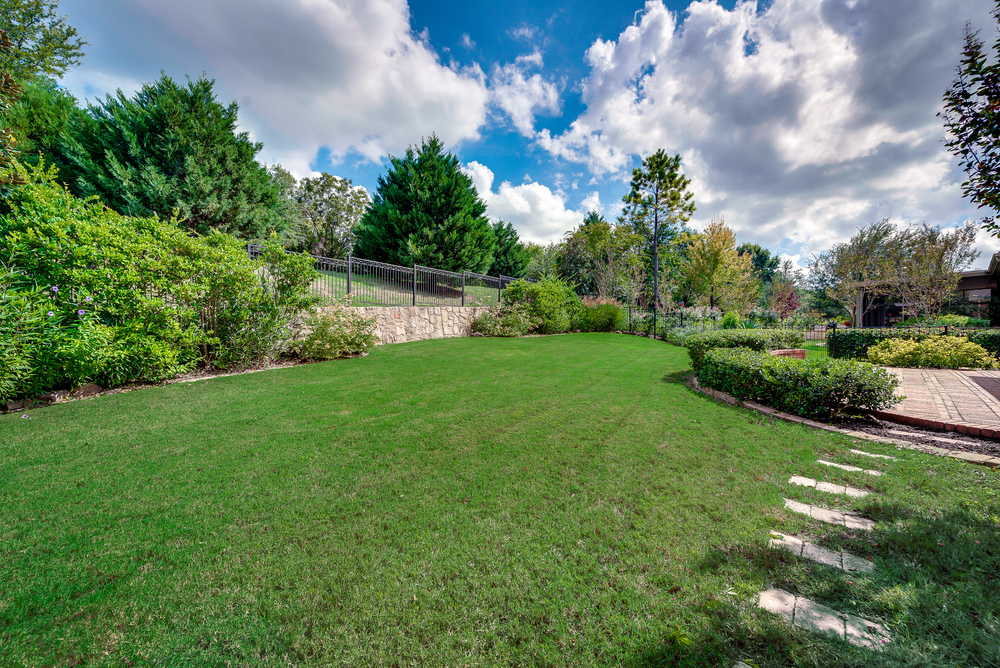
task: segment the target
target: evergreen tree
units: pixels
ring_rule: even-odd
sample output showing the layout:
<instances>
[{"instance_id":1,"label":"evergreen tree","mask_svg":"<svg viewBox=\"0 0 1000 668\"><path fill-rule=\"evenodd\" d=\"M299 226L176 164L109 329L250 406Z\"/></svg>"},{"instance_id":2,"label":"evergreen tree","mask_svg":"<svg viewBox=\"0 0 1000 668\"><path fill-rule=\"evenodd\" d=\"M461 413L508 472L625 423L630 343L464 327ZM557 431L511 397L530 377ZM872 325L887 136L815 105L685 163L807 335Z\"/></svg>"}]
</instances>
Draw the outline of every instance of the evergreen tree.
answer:
<instances>
[{"instance_id":1,"label":"evergreen tree","mask_svg":"<svg viewBox=\"0 0 1000 668\"><path fill-rule=\"evenodd\" d=\"M469 177L461 171L458 157L444 151L441 141L433 134L430 139L423 142L419 150L409 147L403 158L390 157L386 174L379 176L372 203L363 216L356 231L356 254L361 257L406 266L417 264L453 271L467 270L479 273L488 271L494 261L495 236L486 215L486 208Z\"/></svg>"},{"instance_id":2,"label":"evergreen tree","mask_svg":"<svg viewBox=\"0 0 1000 668\"><path fill-rule=\"evenodd\" d=\"M496 242L493 263L488 273L492 275L503 275L518 278L522 277L532 257L524 245L520 243L519 236L512 224L498 220L493 223L492 227Z\"/></svg>"},{"instance_id":3,"label":"evergreen tree","mask_svg":"<svg viewBox=\"0 0 1000 668\"><path fill-rule=\"evenodd\" d=\"M59 169L58 182L69 182L71 175L62 148L62 135L69 127L70 119L84 117L86 113L77 106L76 99L50 79L39 77L23 85L21 97L12 107L7 117L7 124L18 140L21 161L36 166L42 159L47 166L55 166Z\"/></svg>"},{"instance_id":4,"label":"evergreen tree","mask_svg":"<svg viewBox=\"0 0 1000 668\"><path fill-rule=\"evenodd\" d=\"M283 231L282 203L279 187L256 158L263 144L252 142L246 132L236 133L238 105L234 102L225 107L215 99L212 80L202 77L182 87L164 74L158 81L146 85L130 100L120 90L97 106L90 106L82 118L71 118L63 146L73 177L70 185L79 196L98 195L107 206L126 215L171 217L175 213L182 224L201 235L213 229L247 238L263 238L272 231Z\"/></svg>"}]
</instances>

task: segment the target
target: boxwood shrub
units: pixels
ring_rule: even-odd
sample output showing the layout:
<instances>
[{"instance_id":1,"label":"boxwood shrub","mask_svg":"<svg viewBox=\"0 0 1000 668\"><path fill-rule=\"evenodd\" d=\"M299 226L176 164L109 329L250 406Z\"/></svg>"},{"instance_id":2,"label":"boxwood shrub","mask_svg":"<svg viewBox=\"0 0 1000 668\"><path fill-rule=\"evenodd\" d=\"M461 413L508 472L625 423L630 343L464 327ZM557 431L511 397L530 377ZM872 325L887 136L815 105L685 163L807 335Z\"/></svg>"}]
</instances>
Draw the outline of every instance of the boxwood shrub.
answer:
<instances>
[{"instance_id":1,"label":"boxwood shrub","mask_svg":"<svg viewBox=\"0 0 1000 668\"><path fill-rule=\"evenodd\" d=\"M827 348L830 357L847 359L868 360L868 349L886 340L896 339L920 342L932 336L943 334L943 330L869 329L855 328L853 329L838 329L827 333ZM981 329L963 330L951 329L948 334L965 334L970 342L980 345L991 355L1000 356L1000 329Z\"/></svg>"},{"instance_id":2,"label":"boxwood shrub","mask_svg":"<svg viewBox=\"0 0 1000 668\"><path fill-rule=\"evenodd\" d=\"M736 329L734 330L717 330L694 335L687 337L686 344L693 369L697 372L705 355L709 350L717 348L743 348L761 351L792 348L800 348L804 342L804 338L801 332L790 330L752 330Z\"/></svg>"},{"instance_id":3,"label":"boxwood shrub","mask_svg":"<svg viewBox=\"0 0 1000 668\"><path fill-rule=\"evenodd\" d=\"M742 399L762 402L782 411L807 417L823 419L838 416L849 409L876 410L890 407L902 399L894 394L899 381L886 370L869 363L850 360L822 359L799 360L792 358L775 356L746 348L715 348L704 353L696 373L699 383Z\"/></svg>"}]
</instances>

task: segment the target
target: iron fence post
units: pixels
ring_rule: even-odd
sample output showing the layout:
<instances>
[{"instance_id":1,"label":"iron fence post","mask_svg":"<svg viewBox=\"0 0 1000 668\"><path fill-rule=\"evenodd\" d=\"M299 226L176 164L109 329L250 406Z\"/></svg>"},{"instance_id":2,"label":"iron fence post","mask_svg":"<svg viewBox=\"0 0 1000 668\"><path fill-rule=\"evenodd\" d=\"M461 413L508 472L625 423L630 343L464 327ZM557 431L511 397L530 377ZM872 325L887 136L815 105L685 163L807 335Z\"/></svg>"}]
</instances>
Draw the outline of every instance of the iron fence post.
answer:
<instances>
[{"instance_id":1,"label":"iron fence post","mask_svg":"<svg viewBox=\"0 0 1000 668\"><path fill-rule=\"evenodd\" d=\"M502 275L498 273L498 306L501 302L502 280Z\"/></svg>"},{"instance_id":2,"label":"iron fence post","mask_svg":"<svg viewBox=\"0 0 1000 668\"><path fill-rule=\"evenodd\" d=\"M462 277L462 289L461 304L464 308L466 299L465 300L466 284L466 273L463 268Z\"/></svg>"},{"instance_id":3,"label":"iron fence post","mask_svg":"<svg viewBox=\"0 0 1000 668\"><path fill-rule=\"evenodd\" d=\"M351 255L347 255L347 283L346 281L347 288L347 295L350 296L351 292L351 282L352 260Z\"/></svg>"},{"instance_id":4,"label":"iron fence post","mask_svg":"<svg viewBox=\"0 0 1000 668\"><path fill-rule=\"evenodd\" d=\"M416 307L416 291L417 279L416 266L414 262L413 269L413 273L412 277L413 281L412 288L412 305Z\"/></svg>"}]
</instances>

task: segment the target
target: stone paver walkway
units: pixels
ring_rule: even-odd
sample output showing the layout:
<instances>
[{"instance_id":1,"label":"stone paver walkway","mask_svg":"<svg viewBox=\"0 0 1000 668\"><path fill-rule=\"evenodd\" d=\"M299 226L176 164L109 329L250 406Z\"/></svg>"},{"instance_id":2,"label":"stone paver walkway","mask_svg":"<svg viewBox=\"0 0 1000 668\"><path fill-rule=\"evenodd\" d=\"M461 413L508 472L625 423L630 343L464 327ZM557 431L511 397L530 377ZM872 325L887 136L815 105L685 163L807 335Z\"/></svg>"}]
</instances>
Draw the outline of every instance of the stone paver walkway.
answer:
<instances>
[{"instance_id":1,"label":"stone paver walkway","mask_svg":"<svg viewBox=\"0 0 1000 668\"><path fill-rule=\"evenodd\" d=\"M889 637L882 625L852 615L841 613L803 597L797 597L787 591L771 588L760 593L759 606L790 621L794 625L810 631L833 633L853 644L881 650L882 644L888 641Z\"/></svg>"},{"instance_id":2,"label":"stone paver walkway","mask_svg":"<svg viewBox=\"0 0 1000 668\"><path fill-rule=\"evenodd\" d=\"M786 498L784 500L785 508L823 522L842 526L852 529L860 529L870 531L874 528L875 523L867 518L851 514L802 503Z\"/></svg>"},{"instance_id":3,"label":"stone paver walkway","mask_svg":"<svg viewBox=\"0 0 1000 668\"><path fill-rule=\"evenodd\" d=\"M799 476L793 476L788 480L789 484L815 488L819 491L834 494L842 494L850 496L854 498L863 498L868 496L868 492L853 487L820 481L810 478Z\"/></svg>"},{"instance_id":4,"label":"stone paver walkway","mask_svg":"<svg viewBox=\"0 0 1000 668\"><path fill-rule=\"evenodd\" d=\"M769 545L787 550L796 556L839 569L846 571L870 572L874 570L874 564L867 560L845 552L836 552L796 537L772 531Z\"/></svg>"},{"instance_id":5,"label":"stone paver walkway","mask_svg":"<svg viewBox=\"0 0 1000 668\"><path fill-rule=\"evenodd\" d=\"M818 458L817 463L827 466L832 467L851 472L863 472L872 476L880 476L884 474L880 471L868 469L863 469L855 466L832 462Z\"/></svg>"},{"instance_id":6,"label":"stone paver walkway","mask_svg":"<svg viewBox=\"0 0 1000 668\"><path fill-rule=\"evenodd\" d=\"M996 437L993 431L1000 431L1000 371L979 370L918 369L888 368L902 382L896 392L907 398L883 413L892 420L892 416L909 417L926 422L922 425L979 435L984 430L987 437Z\"/></svg>"}]
</instances>

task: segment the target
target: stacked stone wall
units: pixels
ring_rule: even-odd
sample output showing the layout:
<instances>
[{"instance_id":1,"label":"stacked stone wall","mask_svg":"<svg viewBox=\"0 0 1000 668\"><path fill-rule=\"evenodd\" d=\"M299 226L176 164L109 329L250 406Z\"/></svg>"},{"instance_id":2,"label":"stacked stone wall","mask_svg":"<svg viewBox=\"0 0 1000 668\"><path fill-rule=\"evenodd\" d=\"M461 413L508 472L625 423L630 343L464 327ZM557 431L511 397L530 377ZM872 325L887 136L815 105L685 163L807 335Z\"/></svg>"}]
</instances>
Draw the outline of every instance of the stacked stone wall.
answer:
<instances>
[{"instance_id":1,"label":"stacked stone wall","mask_svg":"<svg viewBox=\"0 0 1000 668\"><path fill-rule=\"evenodd\" d=\"M472 320L478 315L486 311L488 307L428 306L392 307L359 307L354 309L364 315L375 318L376 330L380 343L398 343L438 338L469 336L471 333Z\"/></svg>"}]
</instances>

